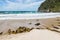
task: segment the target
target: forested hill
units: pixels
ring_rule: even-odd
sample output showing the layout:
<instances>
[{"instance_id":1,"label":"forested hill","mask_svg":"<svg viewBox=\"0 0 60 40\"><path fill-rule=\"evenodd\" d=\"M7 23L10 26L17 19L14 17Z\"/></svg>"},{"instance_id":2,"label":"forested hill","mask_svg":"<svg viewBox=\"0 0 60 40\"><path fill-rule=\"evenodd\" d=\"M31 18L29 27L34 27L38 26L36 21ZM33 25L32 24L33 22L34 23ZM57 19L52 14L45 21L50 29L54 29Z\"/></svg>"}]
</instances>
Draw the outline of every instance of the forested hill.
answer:
<instances>
[{"instance_id":1,"label":"forested hill","mask_svg":"<svg viewBox=\"0 0 60 40\"><path fill-rule=\"evenodd\" d=\"M47 0L43 2L38 9L38 12L60 12L60 0Z\"/></svg>"}]
</instances>

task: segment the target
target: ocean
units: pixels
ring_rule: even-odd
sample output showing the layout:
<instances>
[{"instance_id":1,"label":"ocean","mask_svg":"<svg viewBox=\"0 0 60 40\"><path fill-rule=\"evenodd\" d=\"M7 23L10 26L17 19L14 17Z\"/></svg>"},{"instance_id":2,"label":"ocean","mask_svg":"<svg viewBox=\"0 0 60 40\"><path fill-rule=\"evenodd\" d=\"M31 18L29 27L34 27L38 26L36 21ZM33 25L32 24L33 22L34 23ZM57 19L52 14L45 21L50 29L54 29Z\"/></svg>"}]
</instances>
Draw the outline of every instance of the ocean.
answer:
<instances>
[{"instance_id":1,"label":"ocean","mask_svg":"<svg viewBox=\"0 0 60 40\"><path fill-rule=\"evenodd\" d=\"M0 11L0 14L30 14L37 13L37 11Z\"/></svg>"}]
</instances>

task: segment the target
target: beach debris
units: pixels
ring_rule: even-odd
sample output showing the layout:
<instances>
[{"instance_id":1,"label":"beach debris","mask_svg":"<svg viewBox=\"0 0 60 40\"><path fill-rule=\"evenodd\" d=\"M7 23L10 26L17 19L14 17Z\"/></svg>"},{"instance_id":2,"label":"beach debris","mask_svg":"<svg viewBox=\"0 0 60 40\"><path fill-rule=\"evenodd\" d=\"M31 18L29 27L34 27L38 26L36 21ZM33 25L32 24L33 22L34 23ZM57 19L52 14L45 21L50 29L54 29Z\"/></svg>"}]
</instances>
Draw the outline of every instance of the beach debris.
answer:
<instances>
[{"instance_id":1,"label":"beach debris","mask_svg":"<svg viewBox=\"0 0 60 40\"><path fill-rule=\"evenodd\" d=\"M53 29L52 27L47 27L48 30L60 33L59 29L58 31L59 28L53 25Z\"/></svg>"},{"instance_id":2,"label":"beach debris","mask_svg":"<svg viewBox=\"0 0 60 40\"><path fill-rule=\"evenodd\" d=\"M23 27L19 27L16 31L18 33L22 33L23 31Z\"/></svg>"},{"instance_id":3,"label":"beach debris","mask_svg":"<svg viewBox=\"0 0 60 40\"><path fill-rule=\"evenodd\" d=\"M26 32L30 32L31 31L30 28L26 28Z\"/></svg>"},{"instance_id":4,"label":"beach debris","mask_svg":"<svg viewBox=\"0 0 60 40\"><path fill-rule=\"evenodd\" d=\"M31 30L35 29L33 28L29 29Z\"/></svg>"},{"instance_id":5,"label":"beach debris","mask_svg":"<svg viewBox=\"0 0 60 40\"><path fill-rule=\"evenodd\" d=\"M10 35L11 34L15 34L20 33L29 32L33 29L35 28L33 28L21 27L21 26L18 28L14 31L15 30L11 31L11 29L8 29L7 33ZM2 33L1 31L0 36Z\"/></svg>"},{"instance_id":6,"label":"beach debris","mask_svg":"<svg viewBox=\"0 0 60 40\"><path fill-rule=\"evenodd\" d=\"M41 28L37 28L35 29L39 29Z\"/></svg>"},{"instance_id":7,"label":"beach debris","mask_svg":"<svg viewBox=\"0 0 60 40\"><path fill-rule=\"evenodd\" d=\"M38 26L41 24L39 23L34 24L37 26Z\"/></svg>"},{"instance_id":8,"label":"beach debris","mask_svg":"<svg viewBox=\"0 0 60 40\"><path fill-rule=\"evenodd\" d=\"M4 34L2 33L4 32L0 32L0 35Z\"/></svg>"},{"instance_id":9,"label":"beach debris","mask_svg":"<svg viewBox=\"0 0 60 40\"><path fill-rule=\"evenodd\" d=\"M59 32L55 30L50 28L47 28L48 30L57 32Z\"/></svg>"},{"instance_id":10,"label":"beach debris","mask_svg":"<svg viewBox=\"0 0 60 40\"><path fill-rule=\"evenodd\" d=\"M28 32L32 29L25 27L19 27L16 31L16 33L19 33Z\"/></svg>"},{"instance_id":11,"label":"beach debris","mask_svg":"<svg viewBox=\"0 0 60 40\"><path fill-rule=\"evenodd\" d=\"M51 31L54 31L60 33L60 31L53 29L55 30L52 29Z\"/></svg>"},{"instance_id":12,"label":"beach debris","mask_svg":"<svg viewBox=\"0 0 60 40\"><path fill-rule=\"evenodd\" d=\"M9 29L8 32L9 36L11 33L11 29Z\"/></svg>"},{"instance_id":13,"label":"beach debris","mask_svg":"<svg viewBox=\"0 0 60 40\"><path fill-rule=\"evenodd\" d=\"M16 31L13 31L10 33L15 34L16 34Z\"/></svg>"},{"instance_id":14,"label":"beach debris","mask_svg":"<svg viewBox=\"0 0 60 40\"><path fill-rule=\"evenodd\" d=\"M54 28L59 29L59 28L54 26Z\"/></svg>"},{"instance_id":15,"label":"beach debris","mask_svg":"<svg viewBox=\"0 0 60 40\"><path fill-rule=\"evenodd\" d=\"M53 28L58 29L60 28L58 27L53 25L52 24Z\"/></svg>"}]
</instances>

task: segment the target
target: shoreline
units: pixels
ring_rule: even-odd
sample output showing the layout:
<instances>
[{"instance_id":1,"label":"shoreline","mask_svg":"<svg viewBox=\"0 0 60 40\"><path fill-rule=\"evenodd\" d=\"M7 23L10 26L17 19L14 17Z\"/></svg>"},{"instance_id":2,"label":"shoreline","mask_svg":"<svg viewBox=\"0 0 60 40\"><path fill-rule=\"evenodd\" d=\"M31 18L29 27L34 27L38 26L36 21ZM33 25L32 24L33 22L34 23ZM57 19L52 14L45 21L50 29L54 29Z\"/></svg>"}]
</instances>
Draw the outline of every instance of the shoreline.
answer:
<instances>
[{"instance_id":1,"label":"shoreline","mask_svg":"<svg viewBox=\"0 0 60 40\"><path fill-rule=\"evenodd\" d=\"M45 13L37 14L39 13L35 14L0 14L0 20L11 19L40 19L49 18L53 18L60 17L60 13Z\"/></svg>"}]
</instances>

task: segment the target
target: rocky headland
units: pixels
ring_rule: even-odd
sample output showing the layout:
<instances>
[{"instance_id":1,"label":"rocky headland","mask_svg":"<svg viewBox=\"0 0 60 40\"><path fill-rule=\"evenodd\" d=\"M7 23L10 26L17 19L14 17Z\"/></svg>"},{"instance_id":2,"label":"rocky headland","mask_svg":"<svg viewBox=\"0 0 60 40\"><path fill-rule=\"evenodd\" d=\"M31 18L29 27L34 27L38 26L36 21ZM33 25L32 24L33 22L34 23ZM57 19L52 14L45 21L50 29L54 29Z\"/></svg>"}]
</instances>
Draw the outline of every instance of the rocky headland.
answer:
<instances>
[{"instance_id":1,"label":"rocky headland","mask_svg":"<svg viewBox=\"0 0 60 40\"><path fill-rule=\"evenodd\" d=\"M38 9L38 12L60 12L60 0L45 0L40 6Z\"/></svg>"}]
</instances>

